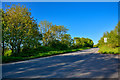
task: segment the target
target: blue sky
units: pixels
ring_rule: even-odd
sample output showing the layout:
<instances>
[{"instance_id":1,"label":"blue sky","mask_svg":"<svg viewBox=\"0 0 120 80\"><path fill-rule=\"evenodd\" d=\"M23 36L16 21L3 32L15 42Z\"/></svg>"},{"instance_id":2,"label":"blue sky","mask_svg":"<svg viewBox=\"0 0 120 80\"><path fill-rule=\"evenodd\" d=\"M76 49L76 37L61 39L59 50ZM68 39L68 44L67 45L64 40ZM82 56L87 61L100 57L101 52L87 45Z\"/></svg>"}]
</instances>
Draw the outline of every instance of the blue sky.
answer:
<instances>
[{"instance_id":1,"label":"blue sky","mask_svg":"<svg viewBox=\"0 0 120 80\"><path fill-rule=\"evenodd\" d=\"M31 12L33 17L39 22L45 20L46 20L53 23L54 24L58 25L62 25L66 26L69 30L68 33L71 34L72 37L83 37L92 39L94 41L95 45L102 36L104 32L108 31L113 30L116 25L117 25L118 19L118 3L116 2L58 2L60 3L56 2L20 2L21 5L26 5L27 8L31 8ZM10 4L3 1L2 6L4 9L5 4ZM12 4L18 4L18 2L12 2Z\"/></svg>"},{"instance_id":2,"label":"blue sky","mask_svg":"<svg viewBox=\"0 0 120 80\"><path fill-rule=\"evenodd\" d=\"M3 2L119 2L119 0L0 0Z\"/></svg>"}]
</instances>

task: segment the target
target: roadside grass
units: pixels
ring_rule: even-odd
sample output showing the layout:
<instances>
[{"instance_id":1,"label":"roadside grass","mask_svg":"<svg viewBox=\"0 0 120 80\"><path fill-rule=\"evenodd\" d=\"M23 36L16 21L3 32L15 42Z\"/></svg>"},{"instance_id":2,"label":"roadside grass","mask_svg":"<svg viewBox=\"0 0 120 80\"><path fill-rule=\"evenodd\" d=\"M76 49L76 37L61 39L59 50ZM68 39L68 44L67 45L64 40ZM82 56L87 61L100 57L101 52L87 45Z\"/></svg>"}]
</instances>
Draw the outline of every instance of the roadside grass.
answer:
<instances>
[{"instance_id":1,"label":"roadside grass","mask_svg":"<svg viewBox=\"0 0 120 80\"><path fill-rule=\"evenodd\" d=\"M23 52L16 56L13 56L10 52L12 51L7 51L5 54L7 55L3 56L2 57L2 63L16 62L19 61L27 60L37 58L50 56L55 55L66 53L78 51L88 49L90 49L90 47L82 47L84 48L74 49L62 50L58 50L48 49L44 51L42 51L38 49L33 49L29 51Z\"/></svg>"},{"instance_id":2,"label":"roadside grass","mask_svg":"<svg viewBox=\"0 0 120 80\"><path fill-rule=\"evenodd\" d=\"M105 46L101 46L103 47L99 47L99 51L97 51L103 54L120 54L120 47L112 48Z\"/></svg>"}]
</instances>

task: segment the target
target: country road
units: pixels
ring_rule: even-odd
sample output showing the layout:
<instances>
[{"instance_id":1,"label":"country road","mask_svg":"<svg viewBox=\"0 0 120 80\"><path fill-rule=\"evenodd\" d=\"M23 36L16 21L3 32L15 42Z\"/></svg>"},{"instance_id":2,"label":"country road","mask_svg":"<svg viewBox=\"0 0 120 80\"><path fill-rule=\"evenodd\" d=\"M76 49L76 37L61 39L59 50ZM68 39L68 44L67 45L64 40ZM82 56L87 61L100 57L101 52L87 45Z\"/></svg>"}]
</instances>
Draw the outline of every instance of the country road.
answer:
<instances>
[{"instance_id":1,"label":"country road","mask_svg":"<svg viewBox=\"0 0 120 80\"><path fill-rule=\"evenodd\" d=\"M3 73L3 78L118 78L118 57L117 55L105 54L99 54L98 52L98 48L92 48L90 49L84 50L70 53L62 54L49 57L40 58L24 61L17 62L4 64L2 65Z\"/></svg>"}]
</instances>

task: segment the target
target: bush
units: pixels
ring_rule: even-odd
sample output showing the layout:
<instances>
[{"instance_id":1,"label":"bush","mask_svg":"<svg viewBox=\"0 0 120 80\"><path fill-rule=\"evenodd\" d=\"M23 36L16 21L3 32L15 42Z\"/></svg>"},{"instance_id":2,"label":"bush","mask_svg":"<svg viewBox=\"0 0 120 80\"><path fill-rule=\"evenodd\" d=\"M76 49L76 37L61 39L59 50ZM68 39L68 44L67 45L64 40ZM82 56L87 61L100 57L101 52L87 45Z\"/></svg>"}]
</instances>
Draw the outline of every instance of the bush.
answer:
<instances>
[{"instance_id":1,"label":"bush","mask_svg":"<svg viewBox=\"0 0 120 80\"><path fill-rule=\"evenodd\" d=\"M54 41L53 41L49 43L49 47L51 47L58 50L64 50L68 49L68 48L67 44L62 44L60 41L56 40Z\"/></svg>"},{"instance_id":2,"label":"bush","mask_svg":"<svg viewBox=\"0 0 120 80\"><path fill-rule=\"evenodd\" d=\"M11 56L12 54L12 50L7 50L4 52L4 56Z\"/></svg>"},{"instance_id":3,"label":"bush","mask_svg":"<svg viewBox=\"0 0 120 80\"><path fill-rule=\"evenodd\" d=\"M25 60L29 59L42 57L54 55L65 53L77 51L91 48L89 47L83 47L85 48L74 49L66 50L62 50L56 51L58 50L54 51L50 51L41 53L38 51L33 51L35 52L28 54L30 53L24 53L18 54L20 55L16 57L12 56L2 56L2 62L5 63L17 61ZM46 48L45 46L44 49ZM47 48L48 48L48 47L47 46Z\"/></svg>"},{"instance_id":4,"label":"bush","mask_svg":"<svg viewBox=\"0 0 120 80\"><path fill-rule=\"evenodd\" d=\"M56 49L49 47L45 46L41 46L39 47L34 49L34 50L39 51L45 52L48 51L52 51L56 50Z\"/></svg>"},{"instance_id":5,"label":"bush","mask_svg":"<svg viewBox=\"0 0 120 80\"><path fill-rule=\"evenodd\" d=\"M34 48L24 48L21 53L20 52L17 56L23 57L27 57L34 56L37 54L46 52L50 51L54 51L55 49L49 47L41 46L42 47Z\"/></svg>"},{"instance_id":6,"label":"bush","mask_svg":"<svg viewBox=\"0 0 120 80\"><path fill-rule=\"evenodd\" d=\"M120 50L119 52L120 47L113 48L106 46L100 46L99 49L100 47L99 51L100 53L107 54L120 54Z\"/></svg>"}]
</instances>

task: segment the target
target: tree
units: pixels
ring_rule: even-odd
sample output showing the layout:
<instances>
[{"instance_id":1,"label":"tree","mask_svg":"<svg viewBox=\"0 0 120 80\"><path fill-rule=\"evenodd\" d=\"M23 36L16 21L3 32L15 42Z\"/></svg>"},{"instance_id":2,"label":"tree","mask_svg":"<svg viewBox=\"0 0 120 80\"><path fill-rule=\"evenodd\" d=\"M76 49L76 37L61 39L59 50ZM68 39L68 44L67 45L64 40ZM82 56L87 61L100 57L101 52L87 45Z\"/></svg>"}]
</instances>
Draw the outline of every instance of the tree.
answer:
<instances>
[{"instance_id":1,"label":"tree","mask_svg":"<svg viewBox=\"0 0 120 80\"><path fill-rule=\"evenodd\" d=\"M53 36L51 33L50 28L52 27L52 23L50 23L47 21L41 21L39 24L40 30L41 35L42 33L42 42L44 46L47 46L49 42Z\"/></svg>"},{"instance_id":2,"label":"tree","mask_svg":"<svg viewBox=\"0 0 120 80\"><path fill-rule=\"evenodd\" d=\"M80 37L74 37L75 47L75 48L79 48L82 47L81 40L80 42Z\"/></svg>"},{"instance_id":3,"label":"tree","mask_svg":"<svg viewBox=\"0 0 120 80\"><path fill-rule=\"evenodd\" d=\"M64 34L61 38L61 42L62 44L66 44L68 48L69 46L69 49L72 45L72 41L71 36L70 34Z\"/></svg>"},{"instance_id":4,"label":"tree","mask_svg":"<svg viewBox=\"0 0 120 80\"><path fill-rule=\"evenodd\" d=\"M3 51L2 49L2 54L4 57L5 45L5 41L9 40L8 39L6 33L7 35L6 24L7 26L6 21L6 16L5 18L6 14L1 8L0 12L1 10L0 14L1 12L1 18L0 19L2 19L2 26L1 24L2 28L0 29L2 29L1 33L2 31L2 47Z\"/></svg>"},{"instance_id":5,"label":"tree","mask_svg":"<svg viewBox=\"0 0 120 80\"><path fill-rule=\"evenodd\" d=\"M75 46L76 48L85 47L93 47L93 43L94 44L92 40L88 38L85 38L81 37L83 38L78 37L74 37Z\"/></svg>"},{"instance_id":6,"label":"tree","mask_svg":"<svg viewBox=\"0 0 120 80\"><path fill-rule=\"evenodd\" d=\"M67 30L64 26L58 25L60 26L54 25L53 24L48 22L49 21L41 21L39 24L41 35L42 33L42 41L44 46L48 46L53 40L53 42L57 40L61 41L61 39L65 33L66 33L68 29Z\"/></svg>"},{"instance_id":7,"label":"tree","mask_svg":"<svg viewBox=\"0 0 120 80\"><path fill-rule=\"evenodd\" d=\"M118 28L119 22L118 25L114 28L116 29L109 31L111 32L106 32L103 34L103 38L102 36L101 38L98 42L99 46L105 46L105 45L109 47L115 48L116 47L120 47L119 42L120 37L119 32L119 26ZM107 43L104 43L104 38L107 38Z\"/></svg>"},{"instance_id":8,"label":"tree","mask_svg":"<svg viewBox=\"0 0 120 80\"><path fill-rule=\"evenodd\" d=\"M8 39L6 39L6 43L8 43L9 47L12 51L12 53L19 53L22 46L22 45L25 46L29 46L30 43L31 42L33 41L36 42L37 38L36 40L36 36L38 36L39 35L38 28L36 21L36 20L33 19L33 17L31 17L31 13L29 12L28 8L24 7L23 5L21 8L20 4L18 5L13 5L10 7L11 6L7 6L7 8L5 12L5 16L3 17L6 22L5 29L6 34L3 36L7 36ZM30 42L26 42L29 40Z\"/></svg>"}]
</instances>

